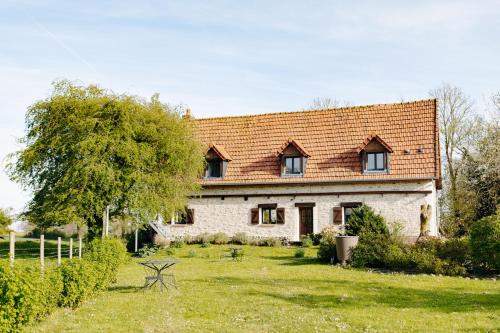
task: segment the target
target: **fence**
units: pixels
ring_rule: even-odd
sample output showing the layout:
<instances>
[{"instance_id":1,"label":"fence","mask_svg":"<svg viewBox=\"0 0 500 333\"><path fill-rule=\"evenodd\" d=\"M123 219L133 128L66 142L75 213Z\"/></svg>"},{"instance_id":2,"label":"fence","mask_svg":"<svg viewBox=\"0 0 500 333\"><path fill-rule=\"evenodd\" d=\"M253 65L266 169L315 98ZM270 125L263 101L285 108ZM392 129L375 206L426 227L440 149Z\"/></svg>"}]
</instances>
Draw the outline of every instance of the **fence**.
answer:
<instances>
[{"instance_id":1,"label":"fence","mask_svg":"<svg viewBox=\"0 0 500 333\"><path fill-rule=\"evenodd\" d=\"M57 259L57 266L61 265L62 259L67 258L71 260L74 257L82 258L83 245L81 236L77 239L78 243L74 246L73 238L69 238L69 242L63 244L61 237L58 237L56 244L46 241L44 235L40 235L39 241L30 239L16 242L15 232L10 232L9 237L9 249L0 248L0 257L8 257L11 265L13 266L17 257L20 259L34 259L38 258L42 271L45 267L45 259Z\"/></svg>"}]
</instances>

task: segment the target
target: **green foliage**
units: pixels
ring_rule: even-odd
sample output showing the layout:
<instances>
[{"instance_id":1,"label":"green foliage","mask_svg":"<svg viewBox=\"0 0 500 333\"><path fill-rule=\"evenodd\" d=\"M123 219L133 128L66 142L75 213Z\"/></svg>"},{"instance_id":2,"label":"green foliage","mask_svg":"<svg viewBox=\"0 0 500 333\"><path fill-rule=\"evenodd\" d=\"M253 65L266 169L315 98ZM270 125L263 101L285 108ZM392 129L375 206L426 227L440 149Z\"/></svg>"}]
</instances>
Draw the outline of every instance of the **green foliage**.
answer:
<instances>
[{"instance_id":1,"label":"green foliage","mask_svg":"<svg viewBox=\"0 0 500 333\"><path fill-rule=\"evenodd\" d=\"M242 232L238 232L232 236L231 241L232 244L243 245L247 245L249 242L249 237L246 233Z\"/></svg>"},{"instance_id":2,"label":"green foliage","mask_svg":"<svg viewBox=\"0 0 500 333\"><path fill-rule=\"evenodd\" d=\"M135 254L135 256L142 258L145 258L154 255L158 250L158 246L157 246L153 244L145 244L144 246L139 249L138 250Z\"/></svg>"},{"instance_id":3,"label":"green foliage","mask_svg":"<svg viewBox=\"0 0 500 333\"><path fill-rule=\"evenodd\" d=\"M479 270L489 272L500 272L500 215L491 215L493 216L485 217L474 223L471 230L470 241L474 266Z\"/></svg>"},{"instance_id":4,"label":"green foliage","mask_svg":"<svg viewBox=\"0 0 500 333\"><path fill-rule=\"evenodd\" d=\"M40 235L43 234L46 240L52 239L53 240L57 239L59 237L64 238L68 237L65 233L59 230L51 228L47 230L43 231L38 227L35 227L34 229L27 233L25 237L30 238L40 238Z\"/></svg>"},{"instance_id":5,"label":"green foliage","mask_svg":"<svg viewBox=\"0 0 500 333\"><path fill-rule=\"evenodd\" d=\"M204 168L203 146L195 137L191 120L182 118L176 111L160 102L157 94L148 101L132 96L119 95L92 85L85 87L78 86L68 81L55 82L53 93L49 98L37 102L28 109L26 117L26 134L22 141L25 148L13 155L9 167L9 176L34 192L24 216L27 220L41 227L47 227L75 222L88 225L90 238L100 234L103 212L107 205L111 205L111 215L131 214L142 220L151 219L159 213L164 217L170 218L174 212L183 210L188 196L199 191L198 179Z\"/></svg>"},{"instance_id":6,"label":"green foliage","mask_svg":"<svg viewBox=\"0 0 500 333\"><path fill-rule=\"evenodd\" d=\"M387 253L390 242L388 235L374 232L363 231L359 236L359 241L357 246L353 249L352 256L352 265L355 267L361 267L382 268L385 264L385 257Z\"/></svg>"},{"instance_id":7,"label":"green foliage","mask_svg":"<svg viewBox=\"0 0 500 333\"><path fill-rule=\"evenodd\" d=\"M319 260L323 262L330 263L338 262L337 258L336 247L336 242L335 238L337 234L337 230L333 227L327 227L321 231L321 238L317 255Z\"/></svg>"},{"instance_id":8,"label":"green foliage","mask_svg":"<svg viewBox=\"0 0 500 333\"><path fill-rule=\"evenodd\" d=\"M102 276L100 273L96 264L87 260L74 260L70 261L67 261L62 264L60 268L63 284L62 296L59 305L76 308L82 301L96 293L98 288L98 276Z\"/></svg>"},{"instance_id":9,"label":"green foliage","mask_svg":"<svg viewBox=\"0 0 500 333\"><path fill-rule=\"evenodd\" d=\"M213 244L219 245L228 244L230 240L230 239L225 233L219 232L220 233L216 233L213 235L211 240Z\"/></svg>"},{"instance_id":10,"label":"green foliage","mask_svg":"<svg viewBox=\"0 0 500 333\"><path fill-rule=\"evenodd\" d=\"M295 251L294 256L296 258L304 258L305 256L305 250L301 248L297 248Z\"/></svg>"},{"instance_id":11,"label":"green foliage","mask_svg":"<svg viewBox=\"0 0 500 333\"><path fill-rule=\"evenodd\" d=\"M208 233L204 233L197 235L195 238L195 242L198 244L211 243L212 241L212 236Z\"/></svg>"},{"instance_id":12,"label":"green foliage","mask_svg":"<svg viewBox=\"0 0 500 333\"><path fill-rule=\"evenodd\" d=\"M84 252L84 259L92 262L98 265L97 275L98 279L96 287L99 289L105 288L112 283L116 281L119 266L126 261L127 257L125 244L119 239L97 239L91 242L90 242Z\"/></svg>"},{"instance_id":13,"label":"green foliage","mask_svg":"<svg viewBox=\"0 0 500 333\"><path fill-rule=\"evenodd\" d=\"M311 247L313 244L313 240L311 238L307 236L307 237L302 238L301 242L301 246L304 247Z\"/></svg>"},{"instance_id":14,"label":"green foliage","mask_svg":"<svg viewBox=\"0 0 500 333\"><path fill-rule=\"evenodd\" d=\"M40 270L36 269L31 266L19 266L18 263L13 270L8 266L6 262L0 262L0 332L17 332L22 325L41 319L51 312L58 304L60 295L62 288L62 283L57 271L49 271L42 275Z\"/></svg>"},{"instance_id":15,"label":"green foliage","mask_svg":"<svg viewBox=\"0 0 500 333\"><path fill-rule=\"evenodd\" d=\"M6 228L13 223L13 219L10 212L10 209L6 209L0 208L0 229L2 229Z\"/></svg>"},{"instance_id":16,"label":"green foliage","mask_svg":"<svg viewBox=\"0 0 500 333\"><path fill-rule=\"evenodd\" d=\"M388 235L389 231L385 223L384 218L380 215L376 214L372 208L364 204L359 207L353 209L347 225L346 226L346 231L347 235L359 235L364 232L383 234Z\"/></svg>"},{"instance_id":17,"label":"green foliage","mask_svg":"<svg viewBox=\"0 0 500 333\"><path fill-rule=\"evenodd\" d=\"M250 243L251 245L269 247L277 247L282 246L283 242L280 238L271 237L265 238L260 238L256 237L251 239Z\"/></svg>"},{"instance_id":18,"label":"green foliage","mask_svg":"<svg viewBox=\"0 0 500 333\"><path fill-rule=\"evenodd\" d=\"M185 244L184 239L181 237L176 237L175 239L170 242L170 247L173 248L182 248Z\"/></svg>"},{"instance_id":19,"label":"green foliage","mask_svg":"<svg viewBox=\"0 0 500 333\"><path fill-rule=\"evenodd\" d=\"M193 258L197 256L196 251L195 251L191 249L188 253L187 257L189 258Z\"/></svg>"}]
</instances>

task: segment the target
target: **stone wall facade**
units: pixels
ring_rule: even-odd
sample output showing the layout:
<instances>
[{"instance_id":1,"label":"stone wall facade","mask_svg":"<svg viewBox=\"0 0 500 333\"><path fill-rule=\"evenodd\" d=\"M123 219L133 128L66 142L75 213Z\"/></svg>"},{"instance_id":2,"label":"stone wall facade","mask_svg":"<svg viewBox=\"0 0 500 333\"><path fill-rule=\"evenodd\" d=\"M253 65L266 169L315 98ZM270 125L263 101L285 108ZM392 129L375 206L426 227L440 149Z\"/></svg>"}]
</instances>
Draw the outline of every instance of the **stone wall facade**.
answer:
<instances>
[{"instance_id":1,"label":"stone wall facade","mask_svg":"<svg viewBox=\"0 0 500 333\"><path fill-rule=\"evenodd\" d=\"M168 224L167 229L170 238L186 235L194 236L203 233L223 232L231 236L238 232L244 232L251 236L270 237L286 237L292 241L300 240L299 229L299 209L295 203L314 203L313 212L313 232L318 233L324 228L333 224L333 207L340 207L342 203L355 202L361 202L368 205L383 216L389 224L398 223L402 225L404 235L410 237L417 237L420 232L420 206L429 203L432 207L432 214L430 224L430 235L438 235L438 227L437 192L434 180L425 181L384 183L337 185L317 185L258 187L228 187L216 189L207 188L203 190L201 198L193 198L189 200L188 208L194 210L194 223L189 225L183 224ZM251 224L251 208L257 208L259 204L277 204L277 208L285 208L285 224Z\"/></svg>"}]
</instances>

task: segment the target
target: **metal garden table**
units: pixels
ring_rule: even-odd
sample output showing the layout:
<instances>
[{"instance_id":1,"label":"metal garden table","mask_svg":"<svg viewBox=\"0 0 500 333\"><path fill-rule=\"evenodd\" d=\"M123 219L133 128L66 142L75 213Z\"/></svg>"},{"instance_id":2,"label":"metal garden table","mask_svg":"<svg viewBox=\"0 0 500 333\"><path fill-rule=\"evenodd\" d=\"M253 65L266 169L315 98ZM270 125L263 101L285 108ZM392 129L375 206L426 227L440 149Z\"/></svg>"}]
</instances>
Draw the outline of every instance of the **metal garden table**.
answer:
<instances>
[{"instance_id":1,"label":"metal garden table","mask_svg":"<svg viewBox=\"0 0 500 333\"><path fill-rule=\"evenodd\" d=\"M154 260L150 261L144 261L138 263L149 269L153 270L156 274L152 276L146 276L145 280L144 289L148 288L152 288L156 283L159 283L160 291L163 291L163 287L168 288L167 284L170 285L177 289L175 277L173 273L164 274L164 272L172 268L179 261L171 260ZM169 276L170 281L164 278Z\"/></svg>"}]
</instances>

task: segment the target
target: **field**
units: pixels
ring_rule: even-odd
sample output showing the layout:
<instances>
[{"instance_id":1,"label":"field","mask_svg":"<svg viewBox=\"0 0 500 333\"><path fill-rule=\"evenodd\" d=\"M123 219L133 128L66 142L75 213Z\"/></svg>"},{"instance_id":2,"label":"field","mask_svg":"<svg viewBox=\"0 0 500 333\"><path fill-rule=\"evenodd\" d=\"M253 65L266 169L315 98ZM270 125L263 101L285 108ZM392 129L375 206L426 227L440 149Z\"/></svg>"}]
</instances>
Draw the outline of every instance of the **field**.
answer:
<instances>
[{"instance_id":1,"label":"field","mask_svg":"<svg viewBox=\"0 0 500 333\"><path fill-rule=\"evenodd\" d=\"M212 246L204 249L194 244L180 249L169 255L164 250L151 258L175 257L181 262L174 268L179 289L161 293L156 290L141 291L140 287L143 283L146 272L137 262L144 259L133 259L121 269L117 283L106 292L87 302L77 309L59 309L42 322L26 328L25 332L489 332L498 332L500 328L500 287L498 282L491 279L481 280L435 276L380 273L334 267L317 263L315 248L306 249L306 258L293 258L294 248L270 248L244 247L245 255L241 262L235 262L225 256L228 246Z\"/></svg>"}]
</instances>

